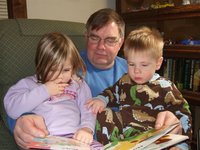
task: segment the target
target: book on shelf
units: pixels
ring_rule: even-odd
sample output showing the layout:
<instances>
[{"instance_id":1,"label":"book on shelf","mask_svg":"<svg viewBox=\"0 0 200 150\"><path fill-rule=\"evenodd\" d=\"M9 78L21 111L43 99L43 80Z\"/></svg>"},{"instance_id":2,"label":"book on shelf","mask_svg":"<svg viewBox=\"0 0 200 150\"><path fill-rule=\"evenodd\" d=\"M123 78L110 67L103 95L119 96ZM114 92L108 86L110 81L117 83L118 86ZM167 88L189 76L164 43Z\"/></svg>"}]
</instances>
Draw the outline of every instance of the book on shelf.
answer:
<instances>
[{"instance_id":1,"label":"book on shelf","mask_svg":"<svg viewBox=\"0 0 200 150\"><path fill-rule=\"evenodd\" d=\"M152 129L136 136L126 139L119 141L115 141L108 144L104 146L104 149L107 150L158 150L166 148L181 142L186 140L190 138L189 137L185 135L172 134L168 133L180 124L177 123L169 126L163 126L160 130Z\"/></svg>"},{"instance_id":2,"label":"book on shelf","mask_svg":"<svg viewBox=\"0 0 200 150\"><path fill-rule=\"evenodd\" d=\"M163 64L161 70L159 71L160 75L161 75L175 83L176 85L179 90L183 90L183 89L195 92L200 92L200 60L196 59L189 59L183 58L179 59L175 58L165 58L163 62Z\"/></svg>"},{"instance_id":3,"label":"book on shelf","mask_svg":"<svg viewBox=\"0 0 200 150\"><path fill-rule=\"evenodd\" d=\"M33 141L27 146L31 149L35 149L50 150L50 149L55 150L103 150L103 145L98 142L95 140L89 145L85 143L83 143L77 140L73 139L71 135L63 136L57 136L49 135L43 138L34 138Z\"/></svg>"},{"instance_id":4,"label":"book on shelf","mask_svg":"<svg viewBox=\"0 0 200 150\"><path fill-rule=\"evenodd\" d=\"M169 58L168 58L164 60L164 66L163 70L164 68L163 75L164 77L170 80L172 80L172 74L173 68L172 70L173 66L173 59Z\"/></svg>"},{"instance_id":5,"label":"book on shelf","mask_svg":"<svg viewBox=\"0 0 200 150\"><path fill-rule=\"evenodd\" d=\"M200 60L196 60L194 63L194 67L193 82L193 91L196 92L200 92Z\"/></svg>"},{"instance_id":6,"label":"book on shelf","mask_svg":"<svg viewBox=\"0 0 200 150\"><path fill-rule=\"evenodd\" d=\"M181 73L184 75L183 83L184 81L184 86L183 90L184 89L196 92L200 92L199 84L200 76L199 60L195 59L185 59L184 66L184 72Z\"/></svg>"},{"instance_id":7,"label":"book on shelf","mask_svg":"<svg viewBox=\"0 0 200 150\"><path fill-rule=\"evenodd\" d=\"M189 90L190 88L190 79L191 65L191 59L185 59L184 66L184 84L182 85L184 85L183 89L185 89Z\"/></svg>"},{"instance_id":8,"label":"book on shelf","mask_svg":"<svg viewBox=\"0 0 200 150\"><path fill-rule=\"evenodd\" d=\"M182 90L183 88L183 84L184 72L183 74L184 70L184 59L176 59L176 69L174 73L172 74L175 74L175 81L174 82L179 90Z\"/></svg>"},{"instance_id":9,"label":"book on shelf","mask_svg":"<svg viewBox=\"0 0 200 150\"><path fill-rule=\"evenodd\" d=\"M193 81L194 77L193 79L194 75L194 67L195 61L193 58L191 61L190 74L190 79L189 86L189 90L193 90Z\"/></svg>"}]
</instances>

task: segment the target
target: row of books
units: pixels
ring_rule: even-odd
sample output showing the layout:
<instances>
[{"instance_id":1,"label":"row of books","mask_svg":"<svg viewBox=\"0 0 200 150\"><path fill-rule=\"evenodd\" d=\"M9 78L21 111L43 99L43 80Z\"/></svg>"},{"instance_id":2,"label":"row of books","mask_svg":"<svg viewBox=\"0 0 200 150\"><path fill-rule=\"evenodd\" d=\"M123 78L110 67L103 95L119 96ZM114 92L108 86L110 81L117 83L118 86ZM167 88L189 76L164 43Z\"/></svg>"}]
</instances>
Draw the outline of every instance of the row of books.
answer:
<instances>
[{"instance_id":1,"label":"row of books","mask_svg":"<svg viewBox=\"0 0 200 150\"><path fill-rule=\"evenodd\" d=\"M181 90L185 89L188 90L196 92L200 92L200 60L196 59L192 59L176 58L165 58L162 65L161 69L159 71L160 74L165 77L169 79L176 84L177 87Z\"/></svg>"}]
</instances>

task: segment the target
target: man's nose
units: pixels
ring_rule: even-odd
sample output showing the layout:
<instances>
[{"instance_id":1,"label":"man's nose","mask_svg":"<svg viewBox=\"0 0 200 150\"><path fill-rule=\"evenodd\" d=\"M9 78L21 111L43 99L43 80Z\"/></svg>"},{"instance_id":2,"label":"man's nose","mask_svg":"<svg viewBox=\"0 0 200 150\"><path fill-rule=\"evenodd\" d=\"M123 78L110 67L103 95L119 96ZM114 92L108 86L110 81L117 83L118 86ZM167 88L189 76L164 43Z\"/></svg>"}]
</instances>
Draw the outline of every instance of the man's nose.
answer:
<instances>
[{"instance_id":1,"label":"man's nose","mask_svg":"<svg viewBox=\"0 0 200 150\"><path fill-rule=\"evenodd\" d=\"M102 48L100 49L104 48L103 49L105 48L105 44L104 40L100 39L102 40L99 40L98 44L98 48Z\"/></svg>"}]
</instances>

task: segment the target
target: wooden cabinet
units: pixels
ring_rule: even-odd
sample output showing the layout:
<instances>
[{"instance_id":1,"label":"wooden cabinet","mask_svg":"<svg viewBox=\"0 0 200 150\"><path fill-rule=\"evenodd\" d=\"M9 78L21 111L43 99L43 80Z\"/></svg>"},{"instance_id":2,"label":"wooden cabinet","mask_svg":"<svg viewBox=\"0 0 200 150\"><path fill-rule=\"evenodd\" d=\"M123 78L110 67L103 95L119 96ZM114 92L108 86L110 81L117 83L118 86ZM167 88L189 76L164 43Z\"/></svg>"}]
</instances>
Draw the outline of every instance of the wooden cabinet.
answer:
<instances>
[{"instance_id":1,"label":"wooden cabinet","mask_svg":"<svg viewBox=\"0 0 200 150\"><path fill-rule=\"evenodd\" d=\"M18 18L27 18L27 11L26 0L7 0L8 10L8 15L9 19Z\"/></svg>"},{"instance_id":2,"label":"wooden cabinet","mask_svg":"<svg viewBox=\"0 0 200 150\"><path fill-rule=\"evenodd\" d=\"M145 5L145 8L140 6L139 7L139 3L136 4L136 6L133 6L129 3L131 0L120 0L116 0L116 9L118 13L122 16L125 21L126 25L126 35L132 30L137 27L144 25L157 28L163 35L166 42L164 49L164 57L167 58L187 59L196 60L200 60L200 44L194 45L187 45L181 44L183 40L200 40L200 4L181 5L181 3L176 0L175 6L171 7L162 8L156 9L148 9L146 8L148 4ZM200 105L200 92L195 92L192 90L183 89L181 91L190 104L196 105ZM139 2L140 0L133 0L131 2ZM146 1L149 2L151 1Z\"/></svg>"}]
</instances>

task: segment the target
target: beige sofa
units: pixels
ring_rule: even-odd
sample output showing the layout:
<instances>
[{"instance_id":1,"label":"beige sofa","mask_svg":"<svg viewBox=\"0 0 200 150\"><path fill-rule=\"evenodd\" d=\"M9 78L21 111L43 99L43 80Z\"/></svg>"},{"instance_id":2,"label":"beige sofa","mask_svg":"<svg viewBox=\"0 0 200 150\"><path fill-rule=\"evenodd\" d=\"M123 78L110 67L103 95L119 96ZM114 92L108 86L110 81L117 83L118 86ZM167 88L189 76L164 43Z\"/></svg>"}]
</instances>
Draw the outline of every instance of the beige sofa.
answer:
<instances>
[{"instance_id":1,"label":"beige sofa","mask_svg":"<svg viewBox=\"0 0 200 150\"><path fill-rule=\"evenodd\" d=\"M3 98L8 88L12 85L18 80L26 76L34 73L34 57L36 49L37 44L42 35L49 32L59 32L66 33L72 39L79 50L84 49L85 47L84 36L83 36L85 29L85 24L81 23L62 21L49 20L33 19L7 19L5 20L0 20L0 150L16 150L17 148L12 135L9 131L6 121L6 117L3 105Z\"/></svg>"}]
</instances>

